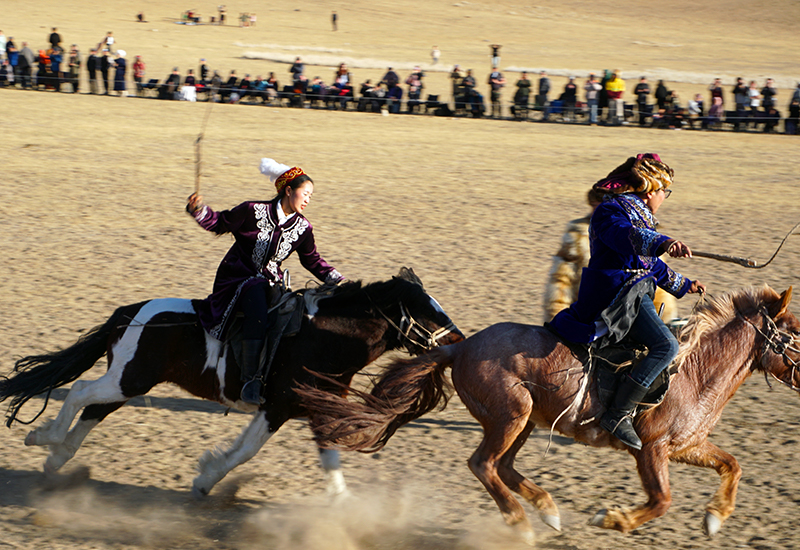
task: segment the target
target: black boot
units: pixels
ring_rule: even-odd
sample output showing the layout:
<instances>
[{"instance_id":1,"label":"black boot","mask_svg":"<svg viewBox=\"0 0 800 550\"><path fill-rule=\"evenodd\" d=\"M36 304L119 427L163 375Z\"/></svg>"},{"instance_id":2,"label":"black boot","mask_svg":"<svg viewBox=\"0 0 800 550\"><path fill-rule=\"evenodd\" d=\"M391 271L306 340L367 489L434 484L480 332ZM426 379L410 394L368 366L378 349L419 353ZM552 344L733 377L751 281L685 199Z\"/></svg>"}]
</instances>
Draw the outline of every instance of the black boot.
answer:
<instances>
[{"instance_id":1,"label":"black boot","mask_svg":"<svg viewBox=\"0 0 800 550\"><path fill-rule=\"evenodd\" d=\"M261 351L263 347L263 340L242 340L242 353L241 380L245 383L242 389L240 397L243 402L258 405L264 404L265 400L261 395L262 383L259 374L261 363Z\"/></svg>"},{"instance_id":2,"label":"black boot","mask_svg":"<svg viewBox=\"0 0 800 550\"><path fill-rule=\"evenodd\" d=\"M629 375L624 375L615 394L611 407L603 415L600 422L601 427L607 430L628 446L638 450L642 449L642 444L632 424L632 416L637 406L648 392L649 388L636 383Z\"/></svg>"}]
</instances>

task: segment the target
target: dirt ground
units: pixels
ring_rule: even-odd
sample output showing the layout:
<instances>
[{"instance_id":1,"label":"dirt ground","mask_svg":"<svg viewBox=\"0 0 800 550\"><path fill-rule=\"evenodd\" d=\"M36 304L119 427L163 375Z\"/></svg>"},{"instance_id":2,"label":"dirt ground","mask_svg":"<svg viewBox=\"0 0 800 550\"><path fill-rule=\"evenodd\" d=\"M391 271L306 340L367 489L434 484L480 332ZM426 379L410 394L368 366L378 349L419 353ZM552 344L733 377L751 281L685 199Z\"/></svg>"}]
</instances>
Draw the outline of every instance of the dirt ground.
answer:
<instances>
[{"instance_id":1,"label":"dirt ground","mask_svg":"<svg viewBox=\"0 0 800 550\"><path fill-rule=\"evenodd\" d=\"M466 335L499 321L541 323L544 281L566 221L585 214L585 189L634 152L655 151L676 170L674 194L658 213L664 229L697 249L765 261L800 216L796 137L750 133L673 131L364 114L215 104L206 133L202 193L213 208L229 208L246 199L271 198L269 184L256 170L262 155L305 167L318 184L309 211L321 253L350 279L384 280L404 265L412 267ZM343 469L354 498L331 508L308 429L302 421L290 421L253 460L237 469L201 503L189 497L194 468L201 453L236 436L249 419L166 386L114 413L89 436L60 483L47 482L40 470L47 451L22 445L29 427L17 424L0 435L0 548L138 548L492 549L524 547L503 524L495 504L465 466L482 433L456 397L447 408L404 427L380 454L344 454ZM682 95L703 90L713 76L777 79L783 109L796 76L798 3L780 0L758 10L746 2L672 3L666 12L654 14L648 4L577 1L520 5L471 2L354 1L350 3L286 2L228 4L229 18L245 10L259 13L257 28L177 25L173 22L187 6L172 2L114 0L102 3L41 1L33 11L16 4L4 10L0 25L6 35L41 48L52 25L84 51L111 29L130 55L143 54L152 78L163 78L174 65L194 67L201 56L225 71L287 73L279 56L346 56L362 63L355 79L378 78L389 62L401 67L427 62L432 43L443 49L442 63L488 68L488 43L502 42L502 67L545 68L558 75L621 67L631 90L640 71L667 75ZM202 232L182 210L193 187L193 148L207 105L0 89L0 205L0 282L0 374L9 374L15 358L68 345L120 305L157 297L201 298L209 292L216 267L231 241ZM548 433L534 433L518 460L518 469L550 491L561 510L563 531L556 534L532 516L538 547L552 550L742 548L774 549L800 547L796 526L800 500L800 428L796 395L753 377L728 406L711 440L737 457L743 469L736 510L715 539L709 541L700 529L705 504L719 484L715 472L672 466L673 505L668 514L627 536L587 526L594 512L610 505L630 506L644 500L632 458L623 453L587 448L558 437L545 457ZM712 294L766 282L779 291L799 282L800 242L790 239L779 258L763 271L698 259L671 262L674 268L706 283ZM428 86L448 90L445 73L432 70ZM307 275L292 257L287 263L297 286ZM54 417L66 392L60 391L43 417ZM339 32L330 31L330 9L340 12ZM43 402L32 400L22 418L32 418ZM214 14L216 4L195 5L205 17ZM695 299L687 296L680 306L687 315ZM245 51L263 52L264 59L245 58ZM133 22L141 9L150 23ZM100 376L103 363L87 375Z\"/></svg>"}]
</instances>

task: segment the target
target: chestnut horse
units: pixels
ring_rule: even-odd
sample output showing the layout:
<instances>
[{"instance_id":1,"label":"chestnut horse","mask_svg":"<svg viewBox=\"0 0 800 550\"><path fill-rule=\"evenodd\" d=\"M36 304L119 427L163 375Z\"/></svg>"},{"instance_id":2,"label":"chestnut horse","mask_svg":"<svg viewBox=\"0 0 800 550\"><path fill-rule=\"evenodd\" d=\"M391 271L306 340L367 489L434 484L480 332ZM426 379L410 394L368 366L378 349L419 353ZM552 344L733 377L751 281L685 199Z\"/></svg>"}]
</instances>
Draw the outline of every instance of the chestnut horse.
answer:
<instances>
[{"instance_id":1,"label":"chestnut horse","mask_svg":"<svg viewBox=\"0 0 800 550\"><path fill-rule=\"evenodd\" d=\"M326 293L318 293L312 309L306 311L298 335L281 340L265 383L265 403L259 407L240 402L240 372L229 344L218 341L201 328L191 300L158 299L118 308L106 323L85 334L76 344L64 350L26 357L16 362L15 375L0 381L0 402L11 397L7 425L14 423L21 407L32 397L74 381L57 417L27 434L25 445L50 445L50 453L44 465L46 473L54 473L73 457L90 431L132 397L145 394L157 384L171 382L199 397L254 414L253 419L229 449L205 452L198 465L199 474L193 481L193 493L205 496L230 470L252 458L265 443L288 419L310 415L293 390L298 383L313 383L323 390L344 393L355 373L387 351L401 347L413 354L464 339L437 302L424 291L421 282L411 270L404 268L395 279L362 286L360 282L345 283ZM328 479L328 492L336 496L346 491L337 451L320 449L320 458ZM76 380L107 353L108 371L96 381ZM308 368L335 378L337 385L318 380ZM83 413L71 430L72 421L82 408Z\"/></svg>"},{"instance_id":2,"label":"chestnut horse","mask_svg":"<svg viewBox=\"0 0 800 550\"><path fill-rule=\"evenodd\" d=\"M668 467L669 461L716 469L722 483L707 506L704 527L708 535L714 535L733 511L741 469L735 458L707 440L725 405L753 371L761 371L799 392L800 322L787 308L791 298L791 288L780 295L767 286L736 291L697 307L681 334L681 349L675 361L679 367L662 402L635 417L634 425L644 445L640 451L632 449L601 428L598 421L604 411L590 367L581 363L564 343L546 328L510 323L492 325L462 342L436 349L417 358L397 361L390 365L369 393L359 393L359 403L306 387L299 390L308 409L315 411L312 426L320 445L369 452L381 449L400 426L430 411L448 398L445 368L452 366L452 382L459 397L484 429L484 439L469 460L469 467L495 500L508 524L517 526L530 542L533 533L522 507L510 491L516 492L536 507L545 523L560 530L559 512L550 495L513 468L514 459L535 427L553 429L588 445L626 450L634 457L648 501L633 509L600 510L591 521L591 525L626 532L665 514L671 503Z\"/></svg>"}]
</instances>

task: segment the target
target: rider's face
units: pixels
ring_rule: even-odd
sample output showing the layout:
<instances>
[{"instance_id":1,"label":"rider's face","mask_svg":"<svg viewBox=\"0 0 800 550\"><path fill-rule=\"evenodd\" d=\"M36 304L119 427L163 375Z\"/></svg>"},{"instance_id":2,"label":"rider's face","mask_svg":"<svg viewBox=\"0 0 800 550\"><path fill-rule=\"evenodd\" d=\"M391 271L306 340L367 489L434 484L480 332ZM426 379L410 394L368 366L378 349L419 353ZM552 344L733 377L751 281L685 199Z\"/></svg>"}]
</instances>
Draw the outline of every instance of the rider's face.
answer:
<instances>
[{"instance_id":1,"label":"rider's face","mask_svg":"<svg viewBox=\"0 0 800 550\"><path fill-rule=\"evenodd\" d=\"M296 189L288 188L285 196L282 205L286 214L297 212L302 213L309 203L313 192L313 182L307 181Z\"/></svg>"}]
</instances>

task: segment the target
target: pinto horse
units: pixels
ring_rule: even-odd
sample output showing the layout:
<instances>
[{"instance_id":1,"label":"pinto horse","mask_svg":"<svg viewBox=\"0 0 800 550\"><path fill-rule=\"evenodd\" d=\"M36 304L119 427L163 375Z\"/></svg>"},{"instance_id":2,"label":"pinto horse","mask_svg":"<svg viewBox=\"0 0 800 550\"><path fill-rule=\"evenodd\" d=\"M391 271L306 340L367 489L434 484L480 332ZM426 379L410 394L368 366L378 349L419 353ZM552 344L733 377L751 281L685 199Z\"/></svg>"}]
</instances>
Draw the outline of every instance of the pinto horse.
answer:
<instances>
[{"instance_id":1,"label":"pinto horse","mask_svg":"<svg viewBox=\"0 0 800 550\"><path fill-rule=\"evenodd\" d=\"M118 308L104 324L93 329L66 350L22 358L15 365L16 374L0 382L0 402L11 397L7 426L11 426L23 404L33 397L74 381L57 417L27 434L25 445L50 445L50 454L43 465L46 473L54 473L72 458L90 431L132 397L146 394L153 386L165 382L174 383L196 396L254 414L253 419L228 450L207 451L198 464L199 475L193 480L193 493L204 495L234 468L252 458L265 443L288 419L310 415L293 390L298 383L311 383L326 391L345 392L354 374L386 352L401 347L415 354L464 339L434 298L425 293L420 280L410 269L403 268L397 278L362 286L360 282L344 283L316 302L316 311L306 311L298 335L281 340L264 386L265 403L259 407L240 402L240 371L229 345L212 337L200 326L191 300L157 299ZM347 489L339 467L338 452L320 448L320 459L328 479L328 492L336 496ZM76 380L107 352L108 371L96 381ZM338 381L333 385L311 374L309 368ZM70 431L73 420L82 408L83 413Z\"/></svg>"},{"instance_id":2,"label":"pinto horse","mask_svg":"<svg viewBox=\"0 0 800 550\"><path fill-rule=\"evenodd\" d=\"M452 382L459 397L484 429L484 439L469 460L469 467L495 500L508 524L516 526L529 542L534 536L523 509L511 491L531 502L547 525L560 530L559 512L550 495L513 468L515 457L535 427L554 429L587 445L625 450L634 456L648 501L633 509L600 510L589 523L595 526L627 532L666 513L671 503L668 466L670 461L713 469L720 475L721 484L706 507L704 530L713 536L733 511L741 469L734 457L708 441L708 436L720 418L723 408L743 382L757 370L800 392L800 322L787 308L791 298L791 288L780 295L767 286L736 291L697 307L682 331L676 372L662 403L636 416L634 425L643 443L641 451L629 448L599 426L603 409L590 366L582 364L562 341L544 327L507 323L492 325L462 342L391 364L369 393L358 392L359 403L308 387L298 390L309 410L314 411L312 427L321 446L369 452L381 449L400 426L429 412L448 397L445 369L452 365Z\"/></svg>"}]
</instances>

